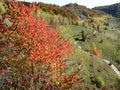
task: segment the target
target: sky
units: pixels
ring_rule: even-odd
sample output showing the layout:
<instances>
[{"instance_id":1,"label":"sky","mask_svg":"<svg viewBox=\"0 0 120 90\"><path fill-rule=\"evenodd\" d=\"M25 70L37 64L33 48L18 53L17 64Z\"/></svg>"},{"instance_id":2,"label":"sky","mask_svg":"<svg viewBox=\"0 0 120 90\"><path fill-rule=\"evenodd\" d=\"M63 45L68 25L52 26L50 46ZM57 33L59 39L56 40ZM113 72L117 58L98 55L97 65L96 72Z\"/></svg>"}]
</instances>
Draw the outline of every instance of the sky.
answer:
<instances>
[{"instance_id":1,"label":"sky","mask_svg":"<svg viewBox=\"0 0 120 90\"><path fill-rule=\"evenodd\" d=\"M33 2L31 1L37 2L41 2L50 4L54 4L62 6L69 3L76 3L80 5L83 5L89 8L92 8L98 6L109 5L120 2L120 0L20 0L18 1L22 1Z\"/></svg>"}]
</instances>

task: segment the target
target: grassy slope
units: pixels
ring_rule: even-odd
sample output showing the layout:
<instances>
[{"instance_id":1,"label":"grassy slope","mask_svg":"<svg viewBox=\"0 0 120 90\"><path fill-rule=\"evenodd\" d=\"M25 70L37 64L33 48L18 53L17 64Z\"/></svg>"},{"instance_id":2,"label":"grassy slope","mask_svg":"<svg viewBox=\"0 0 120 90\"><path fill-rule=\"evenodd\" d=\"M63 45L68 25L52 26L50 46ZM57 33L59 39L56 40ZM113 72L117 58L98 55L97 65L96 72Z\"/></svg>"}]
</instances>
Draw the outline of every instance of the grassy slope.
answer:
<instances>
[{"instance_id":1,"label":"grassy slope","mask_svg":"<svg viewBox=\"0 0 120 90\"><path fill-rule=\"evenodd\" d=\"M78 70L79 73L81 78L82 77L84 79L84 83L81 83L80 87L87 87L91 89L95 88L98 89L96 86L96 84L92 83L90 78L93 77L102 77L105 82L105 86L107 87L111 87L109 86L111 85L115 86L116 84L116 80L117 76L111 68L105 63L104 63L102 58L101 57L97 57L93 55L89 54L91 53L86 52L81 49L75 48L77 49L74 54L70 59L68 62L69 64L71 63L75 63L75 65L68 70L69 72L67 73L70 73ZM81 63L80 70L77 69L79 68L78 61L78 60L82 59L80 58L84 58L83 59ZM112 83L109 83L110 82Z\"/></svg>"},{"instance_id":2,"label":"grassy slope","mask_svg":"<svg viewBox=\"0 0 120 90\"><path fill-rule=\"evenodd\" d=\"M83 49L90 51L92 46L92 42L94 42L95 43L97 48L100 50L101 50L102 54L103 57L108 59L115 64L116 64L114 60L113 59L113 55L114 51L116 51L117 44L118 45L120 45L120 39L119 41L120 35L119 27L117 31L117 28L114 29L114 27L110 27L111 29L112 30L109 29L105 31L105 34L104 32L102 33L97 34L97 36L93 38L93 36L91 36L89 40L86 42L81 44L83 47ZM103 40L103 43L99 43L100 40ZM118 67L119 68L120 68L119 64Z\"/></svg>"},{"instance_id":3,"label":"grassy slope","mask_svg":"<svg viewBox=\"0 0 120 90\"><path fill-rule=\"evenodd\" d=\"M87 34L89 34L93 32L93 30L91 29L86 28L82 26L78 26L72 25L70 27L72 31L73 35L73 37L75 37L80 38L81 36L81 34L82 30L86 30L87 32Z\"/></svg>"},{"instance_id":4,"label":"grassy slope","mask_svg":"<svg viewBox=\"0 0 120 90\"><path fill-rule=\"evenodd\" d=\"M91 81L90 77L101 77L103 78L105 82L105 86L109 88L107 89L110 90L109 86L110 87L112 84L115 90L120 90L117 88L119 88L117 84L116 79L118 77L115 73L110 67L110 66L105 63L104 64L103 58L105 58L109 59L112 63L116 65L116 63L112 60L112 56L115 49L116 51L116 45L118 45L120 41L119 42L120 31L116 30L118 31L112 31L112 27L109 27L109 30L106 30L104 34L104 32L102 33L98 33L96 37L92 36L90 36L90 39L85 42L77 41L77 45L81 45L82 49L77 48L76 54L75 52L72 58L70 58L72 63L80 59L80 58L84 58L83 59L81 63L81 69L79 71L80 75L85 81L82 85L81 83L81 87L85 87L86 86L92 89L92 88L96 88L95 84L92 84ZM85 29L89 34L90 32L91 34L92 30L87 29L83 27L77 26L71 26L71 28L73 32L73 36L76 37L80 38L81 34L81 31ZM97 57L93 55L90 54L92 45L92 41L93 42L95 43L97 48L100 50L101 50L102 54L101 56ZM70 69L70 72L72 72L78 68L78 64L74 65L73 69ZM103 43L99 43L99 42L102 38L103 39ZM110 26L112 25L114 26L110 21ZM83 49L86 50L86 51L81 50ZM118 64L117 67L119 68ZM89 52L86 52L87 50Z\"/></svg>"},{"instance_id":5,"label":"grassy slope","mask_svg":"<svg viewBox=\"0 0 120 90\"><path fill-rule=\"evenodd\" d=\"M115 17L109 20L109 26L112 30L116 30L116 29L120 30L120 18L115 18Z\"/></svg>"}]
</instances>

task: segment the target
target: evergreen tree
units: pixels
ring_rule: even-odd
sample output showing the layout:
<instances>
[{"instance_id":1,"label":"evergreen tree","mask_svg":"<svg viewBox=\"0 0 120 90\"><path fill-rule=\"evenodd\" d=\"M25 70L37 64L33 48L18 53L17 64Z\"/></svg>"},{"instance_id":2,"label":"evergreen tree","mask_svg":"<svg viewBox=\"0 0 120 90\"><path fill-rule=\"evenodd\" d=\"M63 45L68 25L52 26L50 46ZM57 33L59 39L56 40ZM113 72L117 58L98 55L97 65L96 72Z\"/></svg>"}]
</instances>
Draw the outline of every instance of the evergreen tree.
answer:
<instances>
[{"instance_id":1,"label":"evergreen tree","mask_svg":"<svg viewBox=\"0 0 120 90\"><path fill-rule=\"evenodd\" d=\"M85 41L86 41L87 37L86 31L84 29L82 32L82 40Z\"/></svg>"}]
</instances>

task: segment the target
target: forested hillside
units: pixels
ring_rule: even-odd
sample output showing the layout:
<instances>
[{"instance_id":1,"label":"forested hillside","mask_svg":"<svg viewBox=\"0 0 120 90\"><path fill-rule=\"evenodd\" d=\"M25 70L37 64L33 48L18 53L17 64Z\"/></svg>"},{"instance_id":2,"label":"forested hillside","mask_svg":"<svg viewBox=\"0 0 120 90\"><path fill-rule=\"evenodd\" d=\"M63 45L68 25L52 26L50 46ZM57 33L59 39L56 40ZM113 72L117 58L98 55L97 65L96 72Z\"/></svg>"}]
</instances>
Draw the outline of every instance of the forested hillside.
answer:
<instances>
[{"instance_id":1,"label":"forested hillside","mask_svg":"<svg viewBox=\"0 0 120 90\"><path fill-rule=\"evenodd\" d=\"M75 15L79 17L82 22L82 24L84 27L91 28L96 28L97 30L97 27L101 28L105 28L105 26L107 23L107 19L111 18L111 16L106 14L107 13L101 12L103 11L94 10L87 8L84 6L79 5L75 3L73 3L75 4L71 3L69 4L68 4L64 6L62 7L64 7L75 14Z\"/></svg>"},{"instance_id":2,"label":"forested hillside","mask_svg":"<svg viewBox=\"0 0 120 90\"><path fill-rule=\"evenodd\" d=\"M100 10L112 15L116 17L119 17L120 19L120 3L116 3L116 4L106 6L96 7L92 9L96 10Z\"/></svg>"},{"instance_id":3,"label":"forested hillside","mask_svg":"<svg viewBox=\"0 0 120 90\"><path fill-rule=\"evenodd\" d=\"M112 17L101 11L100 11L89 9L84 6L83 6L76 4L72 4L72 3L61 7L56 5L48 4L46 4L41 2L39 3L35 3L35 4L38 8L37 12L36 10L37 16L37 17L41 17L45 19L44 20L52 24L70 25L77 25L84 26L88 28L98 28L96 27L100 26L100 28L105 28L106 23L107 24L106 20ZM21 2L24 4L30 7L30 3L28 2Z\"/></svg>"},{"instance_id":4,"label":"forested hillside","mask_svg":"<svg viewBox=\"0 0 120 90\"><path fill-rule=\"evenodd\" d=\"M39 8L37 12L37 16L40 17L44 18L45 20L53 24L54 23L58 23L63 25L64 24L68 24L79 25L79 21L80 22L78 17L74 14L65 8L63 7L61 7L57 5L47 4L40 2L39 3L35 3L38 8ZM28 2L21 2L28 6L31 4Z\"/></svg>"},{"instance_id":5,"label":"forested hillside","mask_svg":"<svg viewBox=\"0 0 120 90\"><path fill-rule=\"evenodd\" d=\"M98 26L100 28L105 28L105 26L107 23L107 21L106 20L112 17L101 11L89 9L84 6L79 5L77 4L73 4L71 3L61 7L56 5L48 4L46 4L41 2L39 3L35 3L38 8L40 8L35 12L37 13L37 17L41 17L45 19L44 20L52 24L70 25L78 25L83 26L89 28L96 28L97 30ZM26 2L21 2L28 6L31 4L27 2Z\"/></svg>"},{"instance_id":6,"label":"forested hillside","mask_svg":"<svg viewBox=\"0 0 120 90\"><path fill-rule=\"evenodd\" d=\"M87 18L96 17L106 14L104 12L90 9L84 6L76 4L77 3L72 3L68 4L64 6L62 7L64 7L75 14L81 18L82 18L82 16L86 17Z\"/></svg>"}]
</instances>

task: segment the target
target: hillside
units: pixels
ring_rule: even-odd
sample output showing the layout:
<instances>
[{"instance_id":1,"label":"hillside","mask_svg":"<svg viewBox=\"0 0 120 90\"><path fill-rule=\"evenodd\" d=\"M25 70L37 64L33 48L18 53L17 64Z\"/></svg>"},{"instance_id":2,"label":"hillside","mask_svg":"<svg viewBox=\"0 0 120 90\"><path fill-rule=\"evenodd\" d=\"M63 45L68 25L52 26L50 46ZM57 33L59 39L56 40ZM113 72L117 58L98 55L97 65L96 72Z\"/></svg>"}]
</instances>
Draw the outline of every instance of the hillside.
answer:
<instances>
[{"instance_id":1,"label":"hillside","mask_svg":"<svg viewBox=\"0 0 120 90\"><path fill-rule=\"evenodd\" d=\"M102 6L93 8L93 10L100 10L112 15L118 17L120 17L120 3L116 3L116 4L106 6Z\"/></svg>"},{"instance_id":2,"label":"hillside","mask_svg":"<svg viewBox=\"0 0 120 90\"><path fill-rule=\"evenodd\" d=\"M73 57L70 59L72 60L67 62L75 63L68 72L70 73L71 72L77 71L78 68L80 67L80 69L78 71L81 77L84 79L84 82L79 85L79 88L83 88L86 87L91 90L102 90L98 87L100 86L98 84L96 80L99 76L101 78L101 82L105 83L104 84L103 86L105 87L105 90L112 90L114 88L115 90L119 90L119 88L120 88L118 84L120 82L117 82L117 77L118 77L115 73L110 67L109 65L105 63L101 57L97 57L89 53L84 51L84 50L77 48L76 53L74 53L74 57ZM77 59L79 58L83 58L83 59L80 66L79 66L80 65L76 62L78 62ZM112 83L109 83L110 82Z\"/></svg>"},{"instance_id":3,"label":"hillside","mask_svg":"<svg viewBox=\"0 0 120 90\"><path fill-rule=\"evenodd\" d=\"M119 82L120 84L120 78L111 66L114 65L120 71L120 39L119 41L120 36L119 23L117 18L113 18L109 15L101 11L93 10L80 5L71 3L66 5L62 7L55 5L48 4L42 3L35 3L35 7L33 9L31 3L25 2L4 3L0 2L0 90L120 90ZM109 60L109 63L106 63L105 60ZM33 10L37 5L37 10ZM98 54L94 53L95 49Z\"/></svg>"},{"instance_id":4,"label":"hillside","mask_svg":"<svg viewBox=\"0 0 120 90\"><path fill-rule=\"evenodd\" d=\"M99 25L101 29L102 27L102 29L106 27L105 26L107 22L106 23L107 19L111 18L110 15L108 15L105 13L101 11L95 10L94 10L87 8L84 6L79 5L75 3L72 3L68 4L64 6L62 7L64 7L73 13L80 18L81 21L83 26L87 28L93 29L91 28L97 29L97 28Z\"/></svg>"},{"instance_id":5,"label":"hillside","mask_svg":"<svg viewBox=\"0 0 120 90\"><path fill-rule=\"evenodd\" d=\"M87 8L84 6L79 5L75 3L73 4L71 3L61 7L57 5L47 4L40 2L39 3L35 3L35 4L39 9L37 11L37 17L42 17L43 19L51 24L69 25L78 25L83 26L87 28L97 28L100 24L100 28L105 28L106 22L107 24L106 20L112 17L110 17L110 16L103 12L102 11L94 10ZM30 3L28 2L20 2L22 3L29 7L30 7Z\"/></svg>"},{"instance_id":6,"label":"hillside","mask_svg":"<svg viewBox=\"0 0 120 90\"><path fill-rule=\"evenodd\" d=\"M73 13L66 9L66 8L55 5L42 3L41 2L37 4L42 10L49 13L53 15L55 14L56 15L62 15L63 17L67 17L71 19L76 20L78 19L76 15L73 14Z\"/></svg>"},{"instance_id":7,"label":"hillside","mask_svg":"<svg viewBox=\"0 0 120 90\"><path fill-rule=\"evenodd\" d=\"M77 16L76 16L65 8L63 7L61 7L57 5L47 4L40 2L39 3L35 3L36 5L37 6L42 10L49 13L53 15L60 15L64 17L71 18L69 19L77 20L78 19ZM28 2L21 2L28 6L31 4Z\"/></svg>"},{"instance_id":8,"label":"hillside","mask_svg":"<svg viewBox=\"0 0 120 90\"><path fill-rule=\"evenodd\" d=\"M81 5L79 5L75 3L71 3L69 4L68 4L64 6L62 7L64 7L73 13L77 16L82 19L84 16L86 18L97 17L106 13L98 11L97 10L93 10Z\"/></svg>"},{"instance_id":9,"label":"hillside","mask_svg":"<svg viewBox=\"0 0 120 90\"><path fill-rule=\"evenodd\" d=\"M40 2L38 3L35 3L37 7L38 5L39 10L37 12L37 16L40 17L44 18L45 20L46 21L52 24L59 23L57 24L66 25L77 25L84 26L88 28L97 28L97 27L100 23L101 27L99 28L104 28L106 23L105 19L106 21L109 17L110 19L110 16L103 12L102 11L94 10L87 8L84 6L79 5L77 4L73 4L71 3L61 7L57 5L47 4ZM30 3L28 2L21 2L28 6L30 6Z\"/></svg>"},{"instance_id":10,"label":"hillside","mask_svg":"<svg viewBox=\"0 0 120 90\"><path fill-rule=\"evenodd\" d=\"M114 52L116 52L116 45L119 45L119 35L118 31L115 32L110 29L105 31L105 35L104 32L102 33L97 32L96 36L92 35L94 34L89 35L94 31L92 30L87 29L84 27L72 25L70 28L71 28L72 32L73 33L69 35L71 35L75 38L79 38L74 43L76 44L75 51L72 57L69 57L68 62L69 63L71 64L72 62L73 67L70 67L72 68L68 70L69 73L75 71L79 72L80 75L85 81L79 85L79 88L87 87L88 89L93 90L100 90L99 86L97 86L96 79L97 77L101 77L104 84L105 90L119 90L120 87L119 87L118 83L117 78L119 78L111 68L109 64L105 63L104 60L106 58L112 62L112 64L116 65L119 70L119 64L117 63L119 59L115 59L113 55ZM100 51L101 49L101 54L100 56L96 56L92 54L92 42L94 42L96 46ZM86 30L86 32L89 36L89 39L86 40L86 42L79 40L80 37L82 37L81 34L82 30ZM66 33L64 32L65 35L68 36L68 33L69 29L65 31L67 32ZM102 38L103 39L103 43L99 43L99 42ZM82 61L80 66L79 65L78 60ZM115 58L119 58L119 55L118 57ZM120 56L120 53L118 53L119 54ZM64 31L63 29L62 31ZM80 67L80 69L78 68ZM63 36L63 33L62 34ZM110 82L112 83L109 83Z\"/></svg>"}]
</instances>

